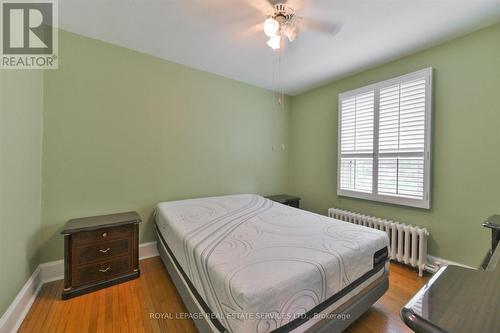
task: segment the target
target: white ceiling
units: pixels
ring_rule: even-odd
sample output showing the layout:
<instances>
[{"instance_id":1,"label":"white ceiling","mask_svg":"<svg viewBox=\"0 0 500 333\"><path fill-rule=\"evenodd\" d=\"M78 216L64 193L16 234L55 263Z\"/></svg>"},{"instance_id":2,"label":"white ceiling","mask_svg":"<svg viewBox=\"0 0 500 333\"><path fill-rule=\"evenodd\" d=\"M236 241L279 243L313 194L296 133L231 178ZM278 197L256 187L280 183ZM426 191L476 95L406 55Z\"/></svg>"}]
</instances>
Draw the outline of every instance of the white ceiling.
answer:
<instances>
[{"instance_id":1,"label":"white ceiling","mask_svg":"<svg viewBox=\"0 0 500 333\"><path fill-rule=\"evenodd\" d=\"M270 4L265 0L59 0L60 27L66 30L115 44L234 79L270 89L282 90L293 95L325 83L386 62L500 21L500 0L288 0L289 5L296 7L298 15L318 19L341 28L335 34L301 33L295 42L288 44L282 56L280 84L272 73L276 70L277 57L265 43L266 39L262 31L262 23Z\"/></svg>"}]
</instances>

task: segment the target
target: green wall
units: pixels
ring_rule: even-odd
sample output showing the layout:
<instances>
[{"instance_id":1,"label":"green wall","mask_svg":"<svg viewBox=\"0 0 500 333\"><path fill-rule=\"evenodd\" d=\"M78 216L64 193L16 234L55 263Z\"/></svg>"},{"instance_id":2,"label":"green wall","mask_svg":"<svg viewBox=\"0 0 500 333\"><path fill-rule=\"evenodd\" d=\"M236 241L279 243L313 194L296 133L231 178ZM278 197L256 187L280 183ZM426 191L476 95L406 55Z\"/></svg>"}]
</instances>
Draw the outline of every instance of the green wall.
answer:
<instances>
[{"instance_id":1,"label":"green wall","mask_svg":"<svg viewBox=\"0 0 500 333\"><path fill-rule=\"evenodd\" d=\"M41 262L63 258L63 238L59 233L64 223L70 218L130 210L137 210L143 218L140 242L153 241L152 214L155 203L169 200L236 193L257 193L266 194L286 192L288 183L288 112L276 108L273 94L269 91L102 42L61 31L59 43L59 70L45 71L44 79L43 224Z\"/></svg>"},{"instance_id":2,"label":"green wall","mask_svg":"<svg viewBox=\"0 0 500 333\"><path fill-rule=\"evenodd\" d=\"M42 121L43 77L42 71L0 70L0 251L0 317L12 301L39 263L38 250L38 236L41 226L41 181Z\"/></svg>"},{"instance_id":3,"label":"green wall","mask_svg":"<svg viewBox=\"0 0 500 333\"><path fill-rule=\"evenodd\" d=\"M304 208L325 214L329 207L336 207L425 226L430 230L431 236L429 251L433 255L477 267L488 247L489 232L480 226L487 215L500 212L500 24L390 63L332 83L292 98L291 117L290 187L292 193L301 196ZM416 209L355 199L336 197L337 155L338 93L431 66L434 68L433 142L432 179L432 206L430 210Z\"/></svg>"}]
</instances>

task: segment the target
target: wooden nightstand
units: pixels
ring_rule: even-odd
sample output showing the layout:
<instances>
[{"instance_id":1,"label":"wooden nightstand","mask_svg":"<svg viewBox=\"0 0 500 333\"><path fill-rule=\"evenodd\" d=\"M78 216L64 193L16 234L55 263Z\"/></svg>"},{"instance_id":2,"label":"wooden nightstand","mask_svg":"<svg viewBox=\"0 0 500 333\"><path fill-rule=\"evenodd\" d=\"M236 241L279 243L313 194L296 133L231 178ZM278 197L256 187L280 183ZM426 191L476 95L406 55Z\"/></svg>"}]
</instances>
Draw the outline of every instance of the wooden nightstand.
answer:
<instances>
[{"instance_id":1,"label":"wooden nightstand","mask_svg":"<svg viewBox=\"0 0 500 333\"><path fill-rule=\"evenodd\" d=\"M269 199L271 199L270 200L284 204L292 207L299 208L299 202L301 198L294 196L283 194L279 195L275 195L265 197Z\"/></svg>"},{"instance_id":2,"label":"wooden nightstand","mask_svg":"<svg viewBox=\"0 0 500 333\"><path fill-rule=\"evenodd\" d=\"M140 275L138 263L138 225L141 221L140 216L135 212L122 213L100 216L82 218L69 220L64 227L63 231L65 248L64 267L64 289L62 293L62 299L66 299L90 292L129 280L136 278Z\"/></svg>"}]
</instances>

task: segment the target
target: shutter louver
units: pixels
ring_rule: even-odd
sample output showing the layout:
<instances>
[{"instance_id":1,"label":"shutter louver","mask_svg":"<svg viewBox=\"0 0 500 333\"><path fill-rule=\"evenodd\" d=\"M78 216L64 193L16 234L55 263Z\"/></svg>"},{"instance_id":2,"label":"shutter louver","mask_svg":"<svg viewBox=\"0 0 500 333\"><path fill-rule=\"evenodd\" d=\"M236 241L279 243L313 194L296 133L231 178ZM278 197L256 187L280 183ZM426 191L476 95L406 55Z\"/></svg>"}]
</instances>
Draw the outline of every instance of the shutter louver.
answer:
<instances>
[{"instance_id":1,"label":"shutter louver","mask_svg":"<svg viewBox=\"0 0 500 333\"><path fill-rule=\"evenodd\" d=\"M340 147L341 152L340 171L340 188L344 190L372 193L373 189L373 141L374 133L373 129L374 123L374 91L369 91L341 100L341 115L340 120L341 124Z\"/></svg>"}]
</instances>

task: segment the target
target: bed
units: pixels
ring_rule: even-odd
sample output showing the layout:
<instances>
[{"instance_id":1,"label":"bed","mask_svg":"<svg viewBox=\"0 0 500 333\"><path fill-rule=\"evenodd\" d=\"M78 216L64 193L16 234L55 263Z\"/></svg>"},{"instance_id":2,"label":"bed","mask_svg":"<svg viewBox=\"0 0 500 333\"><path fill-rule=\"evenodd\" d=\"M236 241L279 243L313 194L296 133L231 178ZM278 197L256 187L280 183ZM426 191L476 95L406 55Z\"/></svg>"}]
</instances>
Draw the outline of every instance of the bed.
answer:
<instances>
[{"instance_id":1,"label":"bed","mask_svg":"<svg viewBox=\"0 0 500 333\"><path fill-rule=\"evenodd\" d=\"M190 314L200 332L266 333L299 332L340 332L367 310L388 289L388 237L384 232L348 223L277 203L258 195L244 194L164 202L158 204L155 213L155 231L159 253Z\"/></svg>"}]
</instances>

